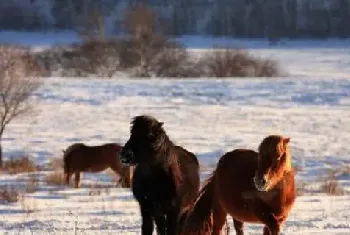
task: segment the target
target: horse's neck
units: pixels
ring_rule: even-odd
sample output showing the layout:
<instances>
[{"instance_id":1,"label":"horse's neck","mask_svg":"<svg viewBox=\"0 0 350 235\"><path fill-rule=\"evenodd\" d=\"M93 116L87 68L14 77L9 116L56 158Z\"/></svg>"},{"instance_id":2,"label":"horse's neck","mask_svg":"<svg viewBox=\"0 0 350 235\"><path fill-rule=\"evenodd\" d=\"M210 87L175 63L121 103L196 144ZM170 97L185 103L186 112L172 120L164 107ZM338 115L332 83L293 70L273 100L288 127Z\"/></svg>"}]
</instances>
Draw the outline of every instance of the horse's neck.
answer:
<instances>
[{"instance_id":1,"label":"horse's neck","mask_svg":"<svg viewBox=\"0 0 350 235\"><path fill-rule=\"evenodd\" d=\"M169 140L165 140L169 143L164 144L158 148L156 155L157 160L161 163L165 165L169 165L172 164L172 161L175 156L173 155L175 154L174 149L175 145Z\"/></svg>"},{"instance_id":2,"label":"horse's neck","mask_svg":"<svg viewBox=\"0 0 350 235\"><path fill-rule=\"evenodd\" d=\"M288 173L293 171L293 167L290 153L289 152L285 153L287 154L286 158L286 162L285 173Z\"/></svg>"},{"instance_id":3,"label":"horse's neck","mask_svg":"<svg viewBox=\"0 0 350 235\"><path fill-rule=\"evenodd\" d=\"M285 178L289 178L290 174L293 174L294 176L294 172L291 159L291 156L287 152L285 167L283 171L278 178L274 179L273 186L270 188L272 189L276 187L277 187L282 184L283 186L283 182L287 179Z\"/></svg>"}]
</instances>

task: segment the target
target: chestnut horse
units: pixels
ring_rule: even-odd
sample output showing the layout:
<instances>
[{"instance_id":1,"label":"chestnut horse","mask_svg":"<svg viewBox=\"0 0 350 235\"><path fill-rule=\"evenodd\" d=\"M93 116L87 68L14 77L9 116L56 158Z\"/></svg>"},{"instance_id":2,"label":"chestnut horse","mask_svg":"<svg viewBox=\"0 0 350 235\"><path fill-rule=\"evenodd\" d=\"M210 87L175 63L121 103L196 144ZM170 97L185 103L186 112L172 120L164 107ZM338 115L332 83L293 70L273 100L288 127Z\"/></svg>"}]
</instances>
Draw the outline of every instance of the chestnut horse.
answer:
<instances>
[{"instance_id":1,"label":"chestnut horse","mask_svg":"<svg viewBox=\"0 0 350 235\"><path fill-rule=\"evenodd\" d=\"M288 144L290 139L282 136L274 135L270 135L263 139L259 147L258 152L246 149L238 149L228 152L221 157L217 165L216 169L201 190L194 205L186 214L185 222L183 222L181 234L187 235L194 234L206 234L219 235L226 221L227 213L232 217L235 230L237 235L243 235L243 222L264 224L263 235L278 235L283 224L286 220L293 206L296 197L295 186L294 172L291 161Z\"/></svg>"},{"instance_id":2,"label":"chestnut horse","mask_svg":"<svg viewBox=\"0 0 350 235\"><path fill-rule=\"evenodd\" d=\"M76 143L69 146L64 152L64 172L66 179L66 184L69 184L70 179L73 173L75 174L75 187L78 188L80 187L80 172L91 172L96 173L105 170L110 167L119 177L119 182L122 187L131 187L132 170L131 168L123 165L122 164L119 158L119 153L123 146L113 143L108 143L103 145L97 146L88 146L82 143Z\"/></svg>"}]
</instances>

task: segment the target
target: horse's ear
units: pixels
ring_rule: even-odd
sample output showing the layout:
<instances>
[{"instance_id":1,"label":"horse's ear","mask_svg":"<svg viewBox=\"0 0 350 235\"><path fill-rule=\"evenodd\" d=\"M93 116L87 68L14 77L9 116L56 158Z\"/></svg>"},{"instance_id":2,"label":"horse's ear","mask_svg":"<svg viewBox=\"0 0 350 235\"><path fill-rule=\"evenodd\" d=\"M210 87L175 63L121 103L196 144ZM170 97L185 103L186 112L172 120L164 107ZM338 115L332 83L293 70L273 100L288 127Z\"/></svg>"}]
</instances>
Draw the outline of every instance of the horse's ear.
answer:
<instances>
[{"instance_id":1,"label":"horse's ear","mask_svg":"<svg viewBox=\"0 0 350 235\"><path fill-rule=\"evenodd\" d=\"M290 137L285 138L283 140L284 144L288 144L290 141Z\"/></svg>"}]
</instances>

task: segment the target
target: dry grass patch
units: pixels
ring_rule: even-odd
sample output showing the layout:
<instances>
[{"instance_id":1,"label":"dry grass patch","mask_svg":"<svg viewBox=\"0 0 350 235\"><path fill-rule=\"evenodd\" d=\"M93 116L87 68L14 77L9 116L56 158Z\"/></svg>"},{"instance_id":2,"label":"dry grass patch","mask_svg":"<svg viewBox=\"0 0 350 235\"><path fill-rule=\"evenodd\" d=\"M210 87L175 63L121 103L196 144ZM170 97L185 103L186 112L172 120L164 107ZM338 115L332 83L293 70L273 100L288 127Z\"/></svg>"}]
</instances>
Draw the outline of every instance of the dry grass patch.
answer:
<instances>
[{"instance_id":1,"label":"dry grass patch","mask_svg":"<svg viewBox=\"0 0 350 235\"><path fill-rule=\"evenodd\" d=\"M332 170L330 170L329 173L324 182L321 186L321 191L329 195L337 196L342 195L346 194L345 193L344 189L340 186L339 182L336 176L337 172L338 171Z\"/></svg>"},{"instance_id":2,"label":"dry grass patch","mask_svg":"<svg viewBox=\"0 0 350 235\"><path fill-rule=\"evenodd\" d=\"M208 77L269 77L278 76L280 73L277 63L273 61L264 59L257 58L250 55L247 51L242 49L226 48L215 48L215 47L206 53L203 57L200 62L206 72Z\"/></svg>"},{"instance_id":3,"label":"dry grass patch","mask_svg":"<svg viewBox=\"0 0 350 235\"><path fill-rule=\"evenodd\" d=\"M24 195L20 195L18 200L22 209L26 214L30 214L35 212L38 211L38 208L36 203L34 199L32 198L27 199Z\"/></svg>"},{"instance_id":4,"label":"dry grass patch","mask_svg":"<svg viewBox=\"0 0 350 235\"><path fill-rule=\"evenodd\" d=\"M56 170L52 172L45 176L44 181L48 185L54 185L58 186L66 184L65 183L64 174L62 170Z\"/></svg>"},{"instance_id":5,"label":"dry grass patch","mask_svg":"<svg viewBox=\"0 0 350 235\"><path fill-rule=\"evenodd\" d=\"M22 157L12 158L3 162L2 168L1 170L9 174L15 174L27 172L34 172L38 170L38 168L33 161L29 157L25 156Z\"/></svg>"},{"instance_id":6,"label":"dry grass patch","mask_svg":"<svg viewBox=\"0 0 350 235\"><path fill-rule=\"evenodd\" d=\"M341 168L341 174L344 176L350 176L350 164L348 165L346 165Z\"/></svg>"},{"instance_id":7,"label":"dry grass patch","mask_svg":"<svg viewBox=\"0 0 350 235\"><path fill-rule=\"evenodd\" d=\"M20 194L18 190L13 187L7 186L2 186L0 189L0 201L7 203L9 203L18 202Z\"/></svg>"},{"instance_id":8,"label":"dry grass patch","mask_svg":"<svg viewBox=\"0 0 350 235\"><path fill-rule=\"evenodd\" d=\"M55 157L51 159L50 160L47 165L50 170L58 170L63 169L64 166L63 159L62 157Z\"/></svg>"},{"instance_id":9,"label":"dry grass patch","mask_svg":"<svg viewBox=\"0 0 350 235\"><path fill-rule=\"evenodd\" d=\"M297 182L296 187L296 192L297 196L301 196L305 195L305 194L307 191L308 183L303 181L299 181L301 182Z\"/></svg>"},{"instance_id":10,"label":"dry grass patch","mask_svg":"<svg viewBox=\"0 0 350 235\"><path fill-rule=\"evenodd\" d=\"M37 191L39 186L39 180L36 174L30 174L28 177L28 178L25 183L26 183L25 186L25 192L28 193L33 193Z\"/></svg>"}]
</instances>

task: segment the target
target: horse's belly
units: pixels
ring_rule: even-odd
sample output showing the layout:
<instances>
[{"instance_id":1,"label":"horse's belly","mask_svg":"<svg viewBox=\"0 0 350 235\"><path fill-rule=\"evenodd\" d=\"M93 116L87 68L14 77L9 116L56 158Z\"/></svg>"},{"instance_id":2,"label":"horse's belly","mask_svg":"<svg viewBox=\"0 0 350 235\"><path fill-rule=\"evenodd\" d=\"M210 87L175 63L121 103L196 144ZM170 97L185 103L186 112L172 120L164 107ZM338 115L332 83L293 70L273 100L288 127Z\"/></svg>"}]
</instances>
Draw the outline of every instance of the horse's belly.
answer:
<instances>
[{"instance_id":1,"label":"horse's belly","mask_svg":"<svg viewBox=\"0 0 350 235\"><path fill-rule=\"evenodd\" d=\"M95 173L103 171L103 170L107 169L107 166L92 166L85 169L86 173L87 172Z\"/></svg>"},{"instance_id":2,"label":"horse's belly","mask_svg":"<svg viewBox=\"0 0 350 235\"><path fill-rule=\"evenodd\" d=\"M234 197L234 196L230 198L232 199L225 198L221 198L220 201L221 205L227 213L237 220L247 222L256 223L260 223L259 219L255 214L252 209L252 205L248 202L244 201L241 197Z\"/></svg>"},{"instance_id":3,"label":"horse's belly","mask_svg":"<svg viewBox=\"0 0 350 235\"><path fill-rule=\"evenodd\" d=\"M230 207L230 209L228 212L229 216L230 214L234 219L245 222L256 223L261 223L259 219L260 218L257 218L255 214L250 212L251 211L246 210L246 208L232 207Z\"/></svg>"}]
</instances>

